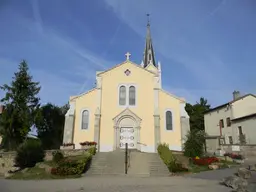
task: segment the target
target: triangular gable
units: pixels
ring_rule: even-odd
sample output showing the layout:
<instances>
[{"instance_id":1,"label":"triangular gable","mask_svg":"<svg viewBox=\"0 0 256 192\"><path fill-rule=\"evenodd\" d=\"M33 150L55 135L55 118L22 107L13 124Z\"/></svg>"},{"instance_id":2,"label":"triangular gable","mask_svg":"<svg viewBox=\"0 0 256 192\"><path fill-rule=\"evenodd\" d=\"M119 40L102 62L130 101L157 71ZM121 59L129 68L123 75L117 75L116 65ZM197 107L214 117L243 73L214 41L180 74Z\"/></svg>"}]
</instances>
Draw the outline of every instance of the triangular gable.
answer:
<instances>
[{"instance_id":1,"label":"triangular gable","mask_svg":"<svg viewBox=\"0 0 256 192\"><path fill-rule=\"evenodd\" d=\"M143 120L139 117L133 112L128 108L125 109L120 113L113 118L114 121L118 121L121 117L126 117L130 116L134 118L135 118L136 121L140 121Z\"/></svg>"},{"instance_id":2,"label":"triangular gable","mask_svg":"<svg viewBox=\"0 0 256 192\"><path fill-rule=\"evenodd\" d=\"M117 65L116 65L113 67L105 71L98 73L97 76L100 76L106 73L119 67L127 63L129 63L139 68L152 74L157 75L157 74L151 71L146 69L135 63L129 60L127 61L125 61Z\"/></svg>"},{"instance_id":3,"label":"triangular gable","mask_svg":"<svg viewBox=\"0 0 256 192\"><path fill-rule=\"evenodd\" d=\"M70 99L70 101L72 101L78 98L91 92L97 89L95 88L92 89L80 94L80 95L75 96L71 96Z\"/></svg>"},{"instance_id":4,"label":"triangular gable","mask_svg":"<svg viewBox=\"0 0 256 192\"><path fill-rule=\"evenodd\" d=\"M245 95L244 95L240 97L235 100L229 102L229 104L235 103L235 102L245 98L249 96L251 96L255 98L256 98L256 96L253 94L247 94Z\"/></svg>"}]
</instances>

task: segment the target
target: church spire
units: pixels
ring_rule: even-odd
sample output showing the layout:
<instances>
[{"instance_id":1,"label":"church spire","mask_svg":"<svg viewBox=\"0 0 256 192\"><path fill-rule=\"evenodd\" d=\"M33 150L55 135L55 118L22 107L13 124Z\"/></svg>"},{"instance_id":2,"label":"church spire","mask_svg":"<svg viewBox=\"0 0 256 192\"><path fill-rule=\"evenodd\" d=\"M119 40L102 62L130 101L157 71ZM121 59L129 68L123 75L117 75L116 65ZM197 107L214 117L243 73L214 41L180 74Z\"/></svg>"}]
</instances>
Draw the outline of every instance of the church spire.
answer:
<instances>
[{"instance_id":1,"label":"church spire","mask_svg":"<svg viewBox=\"0 0 256 192\"><path fill-rule=\"evenodd\" d=\"M154 53L152 41L151 37L150 28L149 14L147 14L148 20L147 24L147 28L146 43L144 52L143 65L144 68L151 63L156 67L156 65Z\"/></svg>"}]
</instances>

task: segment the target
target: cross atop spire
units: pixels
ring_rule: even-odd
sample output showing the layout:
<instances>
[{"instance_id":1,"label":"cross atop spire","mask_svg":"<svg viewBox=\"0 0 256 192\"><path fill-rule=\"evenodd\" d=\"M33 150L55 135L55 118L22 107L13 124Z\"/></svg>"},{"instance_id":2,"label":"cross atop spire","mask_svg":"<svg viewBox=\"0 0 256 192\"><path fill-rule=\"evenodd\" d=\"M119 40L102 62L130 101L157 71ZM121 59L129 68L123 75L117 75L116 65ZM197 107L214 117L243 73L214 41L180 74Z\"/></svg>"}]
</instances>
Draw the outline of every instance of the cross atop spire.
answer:
<instances>
[{"instance_id":1,"label":"cross atop spire","mask_svg":"<svg viewBox=\"0 0 256 192\"><path fill-rule=\"evenodd\" d=\"M149 18L150 14L147 14L148 21L147 22L147 28L146 43L144 52L143 65L144 68L151 63L155 66L156 66L155 58L154 53L152 41L151 37L150 28L150 22Z\"/></svg>"},{"instance_id":2,"label":"cross atop spire","mask_svg":"<svg viewBox=\"0 0 256 192\"><path fill-rule=\"evenodd\" d=\"M128 51L125 55L126 56L126 60L129 60L131 55Z\"/></svg>"},{"instance_id":3,"label":"cross atop spire","mask_svg":"<svg viewBox=\"0 0 256 192\"><path fill-rule=\"evenodd\" d=\"M147 26L150 26L150 14L146 14L147 18Z\"/></svg>"}]
</instances>

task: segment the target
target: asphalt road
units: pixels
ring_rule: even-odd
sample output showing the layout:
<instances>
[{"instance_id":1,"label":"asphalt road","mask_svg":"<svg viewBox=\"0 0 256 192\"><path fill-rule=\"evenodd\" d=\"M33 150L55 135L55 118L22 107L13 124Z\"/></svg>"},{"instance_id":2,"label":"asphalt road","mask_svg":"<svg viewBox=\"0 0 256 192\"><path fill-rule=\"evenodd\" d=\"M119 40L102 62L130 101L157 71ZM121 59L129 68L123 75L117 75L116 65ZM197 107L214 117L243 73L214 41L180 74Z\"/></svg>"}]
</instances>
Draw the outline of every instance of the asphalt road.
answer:
<instances>
[{"instance_id":1,"label":"asphalt road","mask_svg":"<svg viewBox=\"0 0 256 192\"><path fill-rule=\"evenodd\" d=\"M0 192L167 192L171 191L188 192L217 192L228 192L231 190L223 186L219 185L217 181L188 178L180 177L149 177L145 178L127 177L122 176L122 177L106 177L88 177L77 179L56 180L40 181L0 180Z\"/></svg>"}]
</instances>

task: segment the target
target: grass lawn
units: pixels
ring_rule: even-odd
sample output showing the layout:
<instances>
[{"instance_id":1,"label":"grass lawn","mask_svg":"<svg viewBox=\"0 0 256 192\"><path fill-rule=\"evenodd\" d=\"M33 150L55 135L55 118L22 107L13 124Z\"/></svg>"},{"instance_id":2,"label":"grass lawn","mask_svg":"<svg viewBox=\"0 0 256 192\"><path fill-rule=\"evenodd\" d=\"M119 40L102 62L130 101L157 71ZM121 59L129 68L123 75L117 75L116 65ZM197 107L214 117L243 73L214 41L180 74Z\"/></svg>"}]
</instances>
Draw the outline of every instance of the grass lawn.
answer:
<instances>
[{"instance_id":1,"label":"grass lawn","mask_svg":"<svg viewBox=\"0 0 256 192\"><path fill-rule=\"evenodd\" d=\"M194 164L190 164L190 172L193 173L197 173L205 171L209 171L210 169L209 170L208 166L199 166Z\"/></svg>"},{"instance_id":2,"label":"grass lawn","mask_svg":"<svg viewBox=\"0 0 256 192\"><path fill-rule=\"evenodd\" d=\"M78 175L66 176L61 176L53 175L49 173L46 172L45 169L37 167L31 167L33 168L29 168L26 172L23 173L21 170L21 172L17 172L15 173L11 176L6 179L14 179L29 180L33 180L50 179L57 179L74 178L78 178L82 176Z\"/></svg>"},{"instance_id":3,"label":"grass lawn","mask_svg":"<svg viewBox=\"0 0 256 192\"><path fill-rule=\"evenodd\" d=\"M29 180L33 180L50 179L59 179L74 178L78 178L82 176L80 175L74 175L64 176L52 175L52 174L45 171L45 168L41 168L37 166L31 168L27 168L27 170L23 172L21 171L15 173L6 179L14 179ZM46 161L42 163L51 167L55 167L58 165L54 162L52 161ZM67 157L67 159L78 160L82 159L86 156L84 155L81 155L77 156Z\"/></svg>"}]
</instances>

